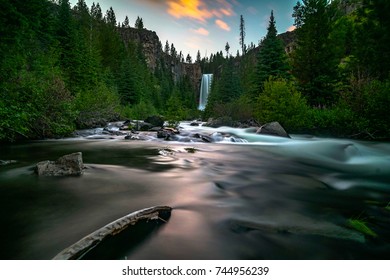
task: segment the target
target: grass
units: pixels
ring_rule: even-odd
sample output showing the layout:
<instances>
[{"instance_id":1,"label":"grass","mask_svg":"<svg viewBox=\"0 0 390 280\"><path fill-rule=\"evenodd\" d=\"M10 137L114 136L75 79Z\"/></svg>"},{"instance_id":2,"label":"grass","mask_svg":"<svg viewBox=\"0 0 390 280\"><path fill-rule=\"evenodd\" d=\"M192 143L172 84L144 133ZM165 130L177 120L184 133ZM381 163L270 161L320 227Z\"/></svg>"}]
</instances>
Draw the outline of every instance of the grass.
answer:
<instances>
[{"instance_id":1,"label":"grass","mask_svg":"<svg viewBox=\"0 0 390 280\"><path fill-rule=\"evenodd\" d=\"M377 235L373 230L368 227L365 221L358 219L349 219L348 222L349 226L365 235L373 237L377 237Z\"/></svg>"}]
</instances>

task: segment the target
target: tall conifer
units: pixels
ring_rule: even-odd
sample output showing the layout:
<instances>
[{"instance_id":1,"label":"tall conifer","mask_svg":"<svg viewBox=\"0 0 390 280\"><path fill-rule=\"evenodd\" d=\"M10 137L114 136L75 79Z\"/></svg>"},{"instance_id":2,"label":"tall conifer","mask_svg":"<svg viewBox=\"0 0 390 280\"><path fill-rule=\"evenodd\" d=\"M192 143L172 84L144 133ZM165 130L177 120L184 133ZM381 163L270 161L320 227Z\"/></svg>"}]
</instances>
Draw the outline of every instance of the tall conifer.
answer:
<instances>
[{"instance_id":1,"label":"tall conifer","mask_svg":"<svg viewBox=\"0 0 390 280\"><path fill-rule=\"evenodd\" d=\"M295 24L297 28L296 33L297 35L296 48L292 56L293 73L299 83L301 90L307 98L311 105L331 105L335 100L333 88L336 75L336 67L339 62L330 43L329 34L331 34L334 15L328 0L303 0L301 4L298 2L294 9Z\"/></svg>"},{"instance_id":2,"label":"tall conifer","mask_svg":"<svg viewBox=\"0 0 390 280\"><path fill-rule=\"evenodd\" d=\"M257 57L257 65L255 78L255 82L256 94L261 91L264 83L270 76L275 76L286 78L290 75L288 74L289 67L287 61L287 57L281 40L277 36L276 22L272 10L271 13L268 29L267 27L267 34L260 46L260 50Z\"/></svg>"}]
</instances>

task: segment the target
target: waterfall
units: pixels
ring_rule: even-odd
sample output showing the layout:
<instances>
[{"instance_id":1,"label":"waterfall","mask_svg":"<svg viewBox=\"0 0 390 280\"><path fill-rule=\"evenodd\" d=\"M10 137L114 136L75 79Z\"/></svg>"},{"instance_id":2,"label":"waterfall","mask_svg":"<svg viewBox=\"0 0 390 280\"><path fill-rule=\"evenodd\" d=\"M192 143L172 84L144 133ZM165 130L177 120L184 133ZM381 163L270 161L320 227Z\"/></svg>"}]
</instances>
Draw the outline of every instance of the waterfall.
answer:
<instances>
[{"instance_id":1,"label":"waterfall","mask_svg":"<svg viewBox=\"0 0 390 280\"><path fill-rule=\"evenodd\" d=\"M203 74L201 82L200 93L198 110L204 110L206 106L208 97L212 82L213 74Z\"/></svg>"}]
</instances>

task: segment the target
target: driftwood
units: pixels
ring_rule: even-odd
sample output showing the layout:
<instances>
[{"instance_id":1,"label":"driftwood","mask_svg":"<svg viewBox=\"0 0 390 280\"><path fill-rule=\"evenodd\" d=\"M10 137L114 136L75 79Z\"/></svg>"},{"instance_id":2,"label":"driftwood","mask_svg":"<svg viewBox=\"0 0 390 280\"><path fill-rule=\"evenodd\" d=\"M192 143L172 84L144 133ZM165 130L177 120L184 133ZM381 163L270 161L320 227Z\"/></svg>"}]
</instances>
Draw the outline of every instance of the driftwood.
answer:
<instances>
[{"instance_id":1,"label":"driftwood","mask_svg":"<svg viewBox=\"0 0 390 280\"><path fill-rule=\"evenodd\" d=\"M130 226L133 225L142 220L160 220L165 221L161 217L162 214L170 214L172 208L168 206L157 206L149 208L143 209L129 214L108 224L83 238L69 247L65 249L58 254L52 259L57 260L61 260L78 259L80 258L95 247L101 242L109 236L113 236L121 232Z\"/></svg>"}]
</instances>

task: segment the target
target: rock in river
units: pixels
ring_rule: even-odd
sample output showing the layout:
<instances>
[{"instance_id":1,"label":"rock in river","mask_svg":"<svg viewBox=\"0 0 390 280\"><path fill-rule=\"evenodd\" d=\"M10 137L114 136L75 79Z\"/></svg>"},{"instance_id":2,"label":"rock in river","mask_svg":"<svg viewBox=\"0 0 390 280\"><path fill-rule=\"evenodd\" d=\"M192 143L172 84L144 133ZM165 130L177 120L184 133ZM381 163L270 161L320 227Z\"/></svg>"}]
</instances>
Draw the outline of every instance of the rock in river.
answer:
<instances>
[{"instance_id":1,"label":"rock in river","mask_svg":"<svg viewBox=\"0 0 390 280\"><path fill-rule=\"evenodd\" d=\"M59 158L55 161L43 161L36 164L35 172L40 176L70 176L68 175L77 176L82 175L84 167L83 163L82 154L81 152L78 152L66 155Z\"/></svg>"},{"instance_id":2,"label":"rock in river","mask_svg":"<svg viewBox=\"0 0 390 280\"><path fill-rule=\"evenodd\" d=\"M272 122L264 125L259 128L256 133L259 134L263 134L277 136L282 137L291 138L287 132L285 130L279 123L280 122Z\"/></svg>"}]
</instances>

